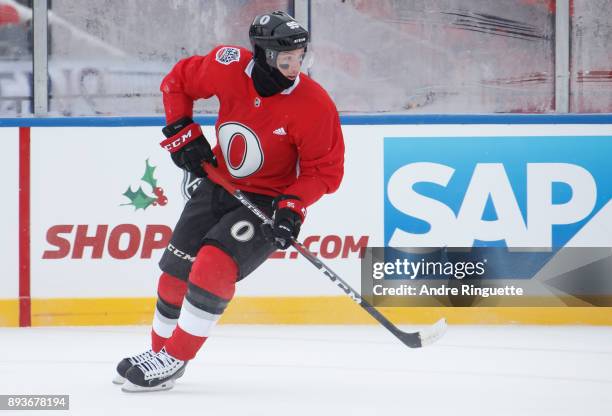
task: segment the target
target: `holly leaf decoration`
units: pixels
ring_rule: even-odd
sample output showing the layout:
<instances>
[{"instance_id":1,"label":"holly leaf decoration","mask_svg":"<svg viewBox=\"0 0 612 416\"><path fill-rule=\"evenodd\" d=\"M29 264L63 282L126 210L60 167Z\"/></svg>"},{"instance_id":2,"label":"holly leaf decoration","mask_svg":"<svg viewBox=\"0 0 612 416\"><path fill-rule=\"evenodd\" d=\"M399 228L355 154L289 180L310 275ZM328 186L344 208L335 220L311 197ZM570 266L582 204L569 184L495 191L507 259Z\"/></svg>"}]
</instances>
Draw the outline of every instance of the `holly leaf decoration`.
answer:
<instances>
[{"instance_id":1,"label":"holly leaf decoration","mask_svg":"<svg viewBox=\"0 0 612 416\"><path fill-rule=\"evenodd\" d=\"M130 185L127 191L122 194L127 197L131 202L127 204L121 204L124 205L133 205L135 208L135 210L141 209L145 209L151 205L156 199L145 194L145 193L140 186L137 191L133 192Z\"/></svg>"},{"instance_id":2,"label":"holly leaf decoration","mask_svg":"<svg viewBox=\"0 0 612 416\"><path fill-rule=\"evenodd\" d=\"M149 159L146 159L146 165L145 172L142 178L141 179L142 181L149 184L154 190L157 186L157 181L154 177L153 175L156 168L156 167L149 164Z\"/></svg>"}]
</instances>

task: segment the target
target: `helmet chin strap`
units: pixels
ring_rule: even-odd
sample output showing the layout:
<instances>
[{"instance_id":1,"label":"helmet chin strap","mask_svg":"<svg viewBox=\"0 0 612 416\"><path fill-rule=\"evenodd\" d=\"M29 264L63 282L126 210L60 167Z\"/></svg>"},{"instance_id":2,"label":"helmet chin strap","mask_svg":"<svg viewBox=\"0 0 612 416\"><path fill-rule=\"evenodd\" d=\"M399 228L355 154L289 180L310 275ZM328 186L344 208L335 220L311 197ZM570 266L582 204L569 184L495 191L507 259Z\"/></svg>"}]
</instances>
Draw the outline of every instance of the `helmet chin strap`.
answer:
<instances>
[{"instance_id":1,"label":"helmet chin strap","mask_svg":"<svg viewBox=\"0 0 612 416\"><path fill-rule=\"evenodd\" d=\"M254 64L252 73L252 77L256 91L263 97L268 97L276 94L292 86L294 82L286 77L276 68L271 67L267 64L264 51L256 45L254 55Z\"/></svg>"}]
</instances>

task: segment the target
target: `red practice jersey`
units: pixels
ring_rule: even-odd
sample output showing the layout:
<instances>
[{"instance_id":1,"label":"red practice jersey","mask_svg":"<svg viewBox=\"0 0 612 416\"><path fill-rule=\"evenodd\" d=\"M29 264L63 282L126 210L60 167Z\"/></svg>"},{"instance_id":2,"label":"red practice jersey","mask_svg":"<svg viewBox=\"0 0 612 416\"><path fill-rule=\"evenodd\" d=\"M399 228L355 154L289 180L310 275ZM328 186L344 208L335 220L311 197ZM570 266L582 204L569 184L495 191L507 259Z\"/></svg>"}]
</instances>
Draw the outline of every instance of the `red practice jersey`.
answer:
<instances>
[{"instance_id":1,"label":"red practice jersey","mask_svg":"<svg viewBox=\"0 0 612 416\"><path fill-rule=\"evenodd\" d=\"M220 103L219 115L216 124L217 144L213 150L219 162L220 173L237 188L245 191L275 196L282 194L297 195L307 207L325 194L334 192L339 186L343 175L344 145L337 109L324 89L302 72L290 88L270 97L261 97L255 89L251 76L253 64L251 51L243 48L230 46L219 46L205 56L195 56L179 61L162 82L161 87L168 125L184 117L192 117L193 103L197 99L217 96Z\"/></svg>"}]
</instances>

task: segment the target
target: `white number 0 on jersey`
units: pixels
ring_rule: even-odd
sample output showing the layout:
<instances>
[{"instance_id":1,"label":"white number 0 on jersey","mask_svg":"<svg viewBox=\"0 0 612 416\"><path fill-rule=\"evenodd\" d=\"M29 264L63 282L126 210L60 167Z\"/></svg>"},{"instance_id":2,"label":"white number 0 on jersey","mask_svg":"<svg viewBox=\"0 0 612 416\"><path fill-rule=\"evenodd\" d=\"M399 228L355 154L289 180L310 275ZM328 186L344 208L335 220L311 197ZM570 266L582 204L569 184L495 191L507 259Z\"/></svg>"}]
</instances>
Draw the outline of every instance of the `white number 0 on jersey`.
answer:
<instances>
[{"instance_id":1,"label":"white number 0 on jersey","mask_svg":"<svg viewBox=\"0 0 612 416\"><path fill-rule=\"evenodd\" d=\"M232 176L238 178L244 178L253 174L259 170L263 165L264 157L260 141L254 132L243 124L233 122L229 122L221 125L218 130L218 140L229 171Z\"/></svg>"}]
</instances>

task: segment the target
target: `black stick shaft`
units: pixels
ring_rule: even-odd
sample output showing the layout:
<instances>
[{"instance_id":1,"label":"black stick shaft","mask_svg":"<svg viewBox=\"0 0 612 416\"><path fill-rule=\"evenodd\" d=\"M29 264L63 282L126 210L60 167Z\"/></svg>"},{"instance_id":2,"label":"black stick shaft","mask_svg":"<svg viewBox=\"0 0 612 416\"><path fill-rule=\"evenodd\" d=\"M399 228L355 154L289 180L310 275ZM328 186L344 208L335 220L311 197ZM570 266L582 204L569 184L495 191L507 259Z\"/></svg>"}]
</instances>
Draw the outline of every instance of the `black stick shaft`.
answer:
<instances>
[{"instance_id":1,"label":"black stick shaft","mask_svg":"<svg viewBox=\"0 0 612 416\"><path fill-rule=\"evenodd\" d=\"M375 308L368 302L362 298L360 294L330 268L326 265L311 252L300 242L292 238L292 244L295 249L312 264L320 270L333 282L375 319L388 330L405 344L411 347L420 347L421 343L418 334L409 334L400 330Z\"/></svg>"}]
</instances>

